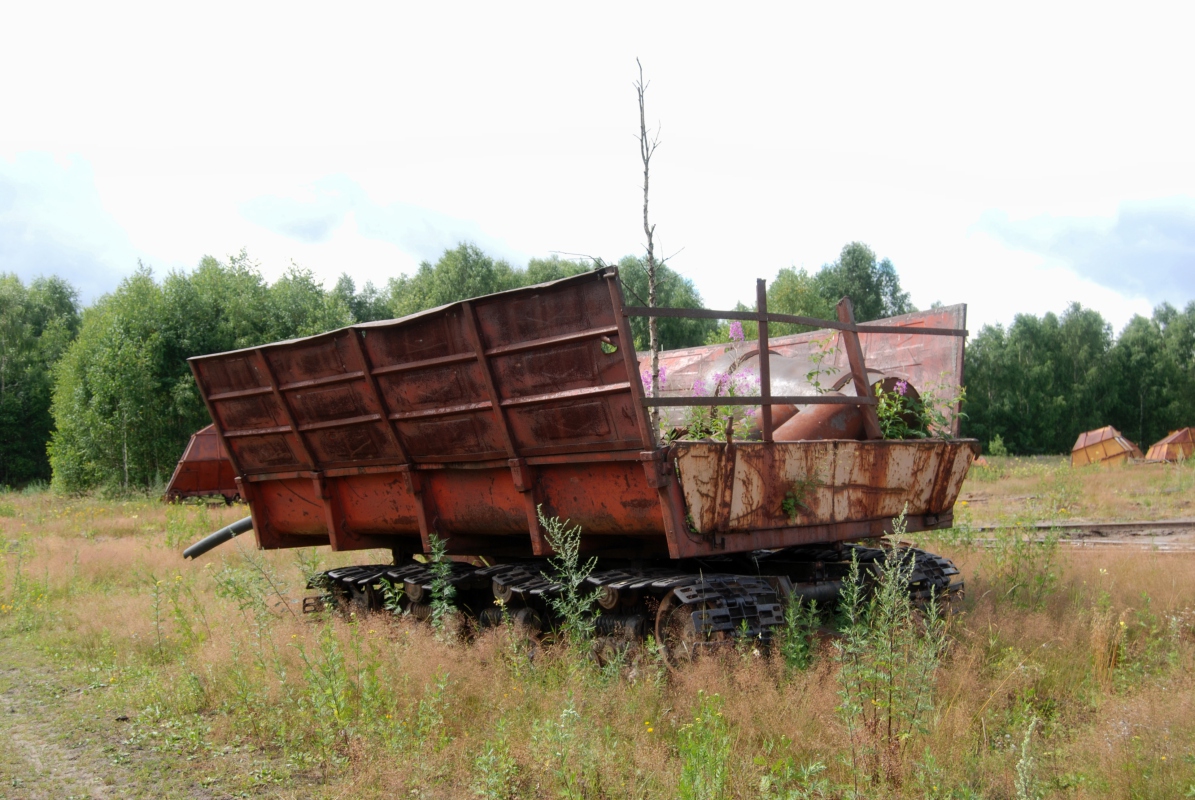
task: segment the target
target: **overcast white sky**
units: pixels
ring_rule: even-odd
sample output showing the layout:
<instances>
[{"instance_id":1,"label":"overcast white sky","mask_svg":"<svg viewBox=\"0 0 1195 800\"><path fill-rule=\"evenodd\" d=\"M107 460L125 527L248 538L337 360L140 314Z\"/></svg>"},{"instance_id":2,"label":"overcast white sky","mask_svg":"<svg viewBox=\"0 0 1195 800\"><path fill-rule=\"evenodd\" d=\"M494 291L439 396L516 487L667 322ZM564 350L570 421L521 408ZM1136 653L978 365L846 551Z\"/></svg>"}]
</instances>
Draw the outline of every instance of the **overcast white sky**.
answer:
<instances>
[{"instance_id":1,"label":"overcast white sky","mask_svg":"<svg viewBox=\"0 0 1195 800\"><path fill-rule=\"evenodd\" d=\"M64 275L90 300L113 287L142 260L160 273L247 248L271 279L294 261L332 282L341 272L380 284L465 239L517 264L558 251L617 257L642 251L641 174L636 141L635 56L642 58L649 79L648 118L663 129L652 173L657 242L715 309L754 298L754 280L791 265L815 270L856 239L893 261L915 304L968 302L970 328L1080 303L1098 309L1116 328L1163 300L1181 306L1195 298L1195 139L1190 4L815 4L318 4L241 2L232 4L20 4L6 9L0 32L0 272Z\"/></svg>"}]
</instances>

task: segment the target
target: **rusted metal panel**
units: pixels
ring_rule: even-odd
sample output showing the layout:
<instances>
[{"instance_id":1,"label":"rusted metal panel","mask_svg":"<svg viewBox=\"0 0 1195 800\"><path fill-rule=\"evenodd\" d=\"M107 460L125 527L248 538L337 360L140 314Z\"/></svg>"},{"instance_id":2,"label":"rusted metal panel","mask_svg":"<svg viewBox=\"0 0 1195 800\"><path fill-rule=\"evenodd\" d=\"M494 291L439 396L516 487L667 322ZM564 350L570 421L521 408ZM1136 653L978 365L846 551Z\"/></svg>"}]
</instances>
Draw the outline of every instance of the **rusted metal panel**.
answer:
<instances>
[{"instance_id":1,"label":"rusted metal panel","mask_svg":"<svg viewBox=\"0 0 1195 800\"><path fill-rule=\"evenodd\" d=\"M974 442L931 440L883 441L832 441L745 443L686 442L675 446L676 461L693 531L699 535L732 534L736 531L816 526L896 517L908 503L909 515L940 514L950 509L978 447Z\"/></svg>"},{"instance_id":2,"label":"rusted metal panel","mask_svg":"<svg viewBox=\"0 0 1195 800\"><path fill-rule=\"evenodd\" d=\"M964 337L917 334L918 329L964 330L966 322L966 305L960 304L859 324L859 343L870 378L891 377L907 380L924 393L927 389L942 400L957 397L963 379ZM771 395L810 395L816 391L809 377L815 370L821 371L813 377L826 389L841 383L843 392L854 394L846 342L841 331L826 329L784 336L771 336L768 340ZM660 363L667 376L660 393L664 398L690 396L695 382L738 363L740 369L758 370L758 346L748 343L744 345L718 344L661 352ZM679 425L684 410L662 409L662 414ZM640 371L648 369L647 354L640 354ZM868 332L868 327L883 327L886 332ZM957 418L950 434L959 435Z\"/></svg>"},{"instance_id":3,"label":"rusted metal panel","mask_svg":"<svg viewBox=\"0 0 1195 800\"><path fill-rule=\"evenodd\" d=\"M453 463L555 453L644 448L645 444L636 416L641 413L633 395L608 281L615 276L592 273L551 285L498 294L393 321L356 326L320 336L194 359L196 376L243 475L274 473L292 469L322 470L374 464Z\"/></svg>"}]
</instances>

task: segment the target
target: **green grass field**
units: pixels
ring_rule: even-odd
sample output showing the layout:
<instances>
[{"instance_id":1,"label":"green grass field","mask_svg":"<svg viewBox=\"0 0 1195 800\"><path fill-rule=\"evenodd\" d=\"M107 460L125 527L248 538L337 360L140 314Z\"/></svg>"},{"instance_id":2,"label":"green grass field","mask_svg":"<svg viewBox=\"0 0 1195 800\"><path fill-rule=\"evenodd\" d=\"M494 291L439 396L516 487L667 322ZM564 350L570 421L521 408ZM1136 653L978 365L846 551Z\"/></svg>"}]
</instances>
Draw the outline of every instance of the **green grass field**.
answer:
<instances>
[{"instance_id":1,"label":"green grass field","mask_svg":"<svg viewBox=\"0 0 1195 800\"><path fill-rule=\"evenodd\" d=\"M388 558L377 552L334 554L324 550L256 552L247 535L193 563L180 558L182 547L245 513L244 509L61 497L39 492L0 494L0 798L126 797L841 798L1178 798L1195 794L1195 553L1073 549L1008 530L982 545L968 526L1047 520L1172 518L1191 513L1192 472L1159 465L1073 471L1060 460L995 459L968 479L954 530L913 539L956 560L967 579L967 595L946 619L946 647L940 661L904 674L918 701L886 706L902 734L858 728L866 717L845 712L847 679L832 635L815 637L809 662L794 668L779 652L739 646L670 673L648 649L624 663L600 668L576 646L533 644L505 626L468 642L435 633L425 624L385 615L345 619L301 615L304 569Z\"/></svg>"}]
</instances>

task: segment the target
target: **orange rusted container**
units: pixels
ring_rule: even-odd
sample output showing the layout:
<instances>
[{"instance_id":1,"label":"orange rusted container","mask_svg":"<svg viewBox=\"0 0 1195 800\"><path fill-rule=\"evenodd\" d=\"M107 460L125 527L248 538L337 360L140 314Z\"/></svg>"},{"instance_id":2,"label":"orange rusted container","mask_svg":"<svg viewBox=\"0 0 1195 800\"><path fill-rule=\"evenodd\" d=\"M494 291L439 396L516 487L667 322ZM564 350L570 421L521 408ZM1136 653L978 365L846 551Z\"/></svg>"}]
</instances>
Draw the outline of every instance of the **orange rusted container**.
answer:
<instances>
[{"instance_id":1,"label":"orange rusted container","mask_svg":"<svg viewBox=\"0 0 1195 800\"><path fill-rule=\"evenodd\" d=\"M210 425L193 434L173 473L164 496L166 501L177 501L187 497L209 497L222 496L228 504L238 498L239 494L234 470L214 425Z\"/></svg>"},{"instance_id":2,"label":"orange rusted container","mask_svg":"<svg viewBox=\"0 0 1195 800\"><path fill-rule=\"evenodd\" d=\"M1122 435L1118 430L1111 426L1107 426L1095 430L1081 433L1072 449L1071 456L1071 465L1075 467L1096 464L1110 466L1128 463L1130 459L1141 459L1142 455L1138 447Z\"/></svg>"},{"instance_id":3,"label":"orange rusted container","mask_svg":"<svg viewBox=\"0 0 1195 800\"><path fill-rule=\"evenodd\" d=\"M879 534L907 504L910 530L950 526L954 501L979 446L972 440L757 442L681 442L658 447L652 432L617 271L610 267L563 280L456 303L396 320L358 325L317 336L191 359L192 369L252 513L258 544L264 548L329 544L336 550L388 547L398 553L428 552L433 533L456 555L542 556L550 553L535 511L583 526L583 547L590 553L614 557L689 557L863 538ZM947 354L932 363L961 364L961 338L931 336Z\"/></svg>"},{"instance_id":4,"label":"orange rusted container","mask_svg":"<svg viewBox=\"0 0 1195 800\"><path fill-rule=\"evenodd\" d=\"M1195 432L1190 426L1172 432L1168 435L1151 446L1146 455L1146 461L1165 461L1176 462L1190 459L1195 453Z\"/></svg>"}]
</instances>

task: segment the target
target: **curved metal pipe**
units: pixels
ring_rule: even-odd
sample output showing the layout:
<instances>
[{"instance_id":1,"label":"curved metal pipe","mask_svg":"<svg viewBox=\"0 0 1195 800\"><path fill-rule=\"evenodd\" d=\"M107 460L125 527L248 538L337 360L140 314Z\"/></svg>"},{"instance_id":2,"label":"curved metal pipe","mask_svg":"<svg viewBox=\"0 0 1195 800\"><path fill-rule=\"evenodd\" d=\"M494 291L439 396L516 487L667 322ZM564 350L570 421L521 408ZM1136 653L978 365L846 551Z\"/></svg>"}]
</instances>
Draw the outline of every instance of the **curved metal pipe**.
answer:
<instances>
[{"instance_id":1,"label":"curved metal pipe","mask_svg":"<svg viewBox=\"0 0 1195 800\"><path fill-rule=\"evenodd\" d=\"M183 554L184 558L195 558L249 530L253 527L252 517L246 517L231 524L207 536L184 550Z\"/></svg>"}]
</instances>

